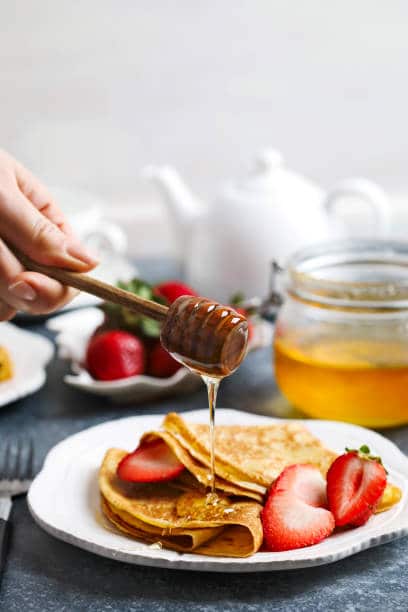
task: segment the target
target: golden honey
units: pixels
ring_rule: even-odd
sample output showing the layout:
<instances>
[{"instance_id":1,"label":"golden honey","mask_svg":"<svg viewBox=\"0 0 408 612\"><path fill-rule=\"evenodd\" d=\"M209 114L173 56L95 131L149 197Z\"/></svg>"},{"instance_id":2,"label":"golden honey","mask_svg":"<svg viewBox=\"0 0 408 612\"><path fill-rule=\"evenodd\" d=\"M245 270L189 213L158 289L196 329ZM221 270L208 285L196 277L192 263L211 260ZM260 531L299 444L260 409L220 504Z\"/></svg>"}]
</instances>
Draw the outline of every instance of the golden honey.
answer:
<instances>
[{"instance_id":1,"label":"golden honey","mask_svg":"<svg viewBox=\"0 0 408 612\"><path fill-rule=\"evenodd\" d=\"M388 427L408 422L408 344L406 336L399 339L394 336L379 338L342 337L340 329L337 336L320 334L310 330L306 333L298 331L281 335L278 331L275 341L275 374L277 382L282 392L291 403L307 415L317 418L347 421L369 427Z\"/></svg>"}]
</instances>

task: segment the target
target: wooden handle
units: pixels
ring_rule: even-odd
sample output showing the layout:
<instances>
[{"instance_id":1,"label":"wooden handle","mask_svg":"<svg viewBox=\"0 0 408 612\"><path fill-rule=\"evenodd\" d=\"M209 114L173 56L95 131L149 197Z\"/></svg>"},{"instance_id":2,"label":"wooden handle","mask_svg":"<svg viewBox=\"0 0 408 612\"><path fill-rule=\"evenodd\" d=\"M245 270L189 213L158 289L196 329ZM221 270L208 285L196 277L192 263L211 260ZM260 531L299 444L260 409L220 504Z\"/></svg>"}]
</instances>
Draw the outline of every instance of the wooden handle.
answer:
<instances>
[{"instance_id":1,"label":"wooden handle","mask_svg":"<svg viewBox=\"0 0 408 612\"><path fill-rule=\"evenodd\" d=\"M138 313L144 315L161 322L166 318L168 310L167 306L142 298L128 291L121 289L99 280L93 278L85 274L73 272L65 269L37 263L13 246L9 247L27 270L38 272L56 280L60 282L64 285L70 286L108 301L118 304Z\"/></svg>"}]
</instances>

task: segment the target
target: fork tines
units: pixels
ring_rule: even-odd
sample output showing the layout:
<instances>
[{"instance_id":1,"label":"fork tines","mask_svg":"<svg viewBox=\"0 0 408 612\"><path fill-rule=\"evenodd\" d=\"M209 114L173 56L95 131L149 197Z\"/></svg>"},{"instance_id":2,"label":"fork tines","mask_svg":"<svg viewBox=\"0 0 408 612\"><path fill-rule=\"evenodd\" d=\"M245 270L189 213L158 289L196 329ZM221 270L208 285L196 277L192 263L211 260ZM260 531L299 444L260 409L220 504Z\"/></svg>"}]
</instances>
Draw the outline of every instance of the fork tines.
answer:
<instances>
[{"instance_id":1,"label":"fork tines","mask_svg":"<svg viewBox=\"0 0 408 612\"><path fill-rule=\"evenodd\" d=\"M34 446L31 438L23 439L18 438L14 440L8 439L0 442L0 481L32 481L34 474Z\"/></svg>"}]
</instances>

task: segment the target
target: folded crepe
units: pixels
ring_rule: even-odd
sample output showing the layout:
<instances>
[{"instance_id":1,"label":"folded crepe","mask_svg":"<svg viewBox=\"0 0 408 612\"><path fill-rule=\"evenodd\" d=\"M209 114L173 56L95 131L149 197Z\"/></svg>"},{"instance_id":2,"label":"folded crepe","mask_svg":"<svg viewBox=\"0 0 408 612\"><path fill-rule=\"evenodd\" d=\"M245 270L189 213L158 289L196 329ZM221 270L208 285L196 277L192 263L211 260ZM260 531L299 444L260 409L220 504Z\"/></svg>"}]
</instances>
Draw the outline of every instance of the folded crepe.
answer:
<instances>
[{"instance_id":1,"label":"folded crepe","mask_svg":"<svg viewBox=\"0 0 408 612\"><path fill-rule=\"evenodd\" d=\"M195 552L206 555L244 557L251 555L260 548L263 536L260 518L261 505L257 502L237 499L229 499L225 496L219 496L213 501L207 499L207 494L197 490L186 490L182 482L179 489L176 481L165 483L138 484L121 481L116 474L118 464L127 453L120 449L110 449L105 455L99 474L99 486L101 494L103 514L121 531L149 543L156 543L181 552Z\"/></svg>"},{"instance_id":2,"label":"folded crepe","mask_svg":"<svg viewBox=\"0 0 408 612\"><path fill-rule=\"evenodd\" d=\"M271 483L287 465L299 462L314 462L325 473L335 455L329 450L303 426L296 423L259 426L216 426L216 497L208 500L208 488L211 482L208 426L186 423L178 414L170 413L164 420L161 430L146 433L141 439L141 443L160 439L168 445L186 469L177 479L163 483L138 484L122 481L116 474L118 464L127 453L119 449L110 449L106 454L100 470L99 483L102 510L107 519L122 532L152 544L157 543L173 550L219 556L247 557L260 549L263 537L260 515L264 494Z\"/></svg>"},{"instance_id":3,"label":"folded crepe","mask_svg":"<svg viewBox=\"0 0 408 612\"><path fill-rule=\"evenodd\" d=\"M285 467L297 463L310 463L316 465L324 476L337 455L332 450L328 449L301 423L295 421L278 424L250 426L230 425L217 425L215 429L215 469L217 490L234 495L242 495L262 502L266 491ZM152 441L159 438L166 443L195 479L203 486L207 486L211 483L210 460L209 429L208 425L187 422L177 413L170 413L165 417L161 430L145 433L140 442Z\"/></svg>"},{"instance_id":4,"label":"folded crepe","mask_svg":"<svg viewBox=\"0 0 408 612\"><path fill-rule=\"evenodd\" d=\"M318 467L324 477L338 454L329 449L300 422L293 421L280 424L252 426L239 426L235 425L215 426L215 455L216 489L228 494L241 495L263 502L266 492L285 467L298 463L309 463ZM141 440L163 439L198 482L206 486L211 481L210 462L209 429L207 425L187 422L177 413L169 413L165 418L162 426L164 430L146 433ZM376 514L385 511L400 501L402 494L401 489L387 481L385 492L375 510Z\"/></svg>"}]
</instances>

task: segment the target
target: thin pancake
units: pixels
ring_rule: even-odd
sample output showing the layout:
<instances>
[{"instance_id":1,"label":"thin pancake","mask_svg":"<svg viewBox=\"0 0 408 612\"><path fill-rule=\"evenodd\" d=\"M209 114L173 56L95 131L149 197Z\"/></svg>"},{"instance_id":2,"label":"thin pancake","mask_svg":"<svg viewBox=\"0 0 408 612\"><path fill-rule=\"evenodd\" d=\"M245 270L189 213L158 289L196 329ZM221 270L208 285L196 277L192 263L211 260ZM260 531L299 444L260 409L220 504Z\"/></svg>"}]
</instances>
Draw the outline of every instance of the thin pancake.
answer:
<instances>
[{"instance_id":1,"label":"thin pancake","mask_svg":"<svg viewBox=\"0 0 408 612\"><path fill-rule=\"evenodd\" d=\"M274 441L267 450L267 458L261 448L261 458L260 465L268 464L265 473L279 473L288 465L299 462L315 463L325 476L328 468L338 455L328 449L301 424L293 421L293 423L254 427L216 426L216 472L226 475L232 473L235 466L228 466L224 471L218 455L218 431L223 431L226 447L233 449L237 431L248 440L259 434L259 429L265 429L266 434ZM207 487L210 480L209 454L185 438L191 439L190 430L201 432L201 439L206 443L208 432L207 426L185 423L179 415L171 413L164 420L163 426L171 431L158 431L146 433L140 441L153 439L159 437L168 444L180 461L184 464L188 471L182 475L174 485L188 489ZM248 488L254 486L266 492L267 487L259 487L259 485L238 480L241 476L232 474L231 478L238 478L229 482L217 474L215 482L217 490L230 494L254 499L262 503L265 496ZM402 493L400 489L388 482L384 493L375 511L377 513L387 510L400 501ZM246 456L247 450L242 450L242 456ZM202 457L206 463L202 463L197 457ZM302 441L306 443L302 449ZM243 434L247 429L248 435Z\"/></svg>"},{"instance_id":2,"label":"thin pancake","mask_svg":"<svg viewBox=\"0 0 408 612\"><path fill-rule=\"evenodd\" d=\"M151 543L159 542L169 548L183 552L190 552L194 550L199 546L203 544L223 531L223 527L216 528L188 530L176 529L167 534L164 530L151 526L136 519L131 515L125 512L121 512L110 506L106 499L102 495L101 500L101 507L104 514L118 529L135 537Z\"/></svg>"},{"instance_id":3,"label":"thin pancake","mask_svg":"<svg viewBox=\"0 0 408 612\"><path fill-rule=\"evenodd\" d=\"M161 431L147 432L141 439L141 443L160 438L168 445L179 460L186 468L190 474L192 474L203 487L208 487L211 482L211 472L209 467L201 463L190 454L180 443L172 433ZM224 479L216 476L215 483L216 489L229 495L249 497L261 503L263 500L263 494L246 489ZM198 488L191 484L190 488ZM186 481L184 476L184 482Z\"/></svg>"},{"instance_id":4,"label":"thin pancake","mask_svg":"<svg viewBox=\"0 0 408 612\"><path fill-rule=\"evenodd\" d=\"M160 541L167 547L177 550L189 551L194 550L203 554L223 556L249 556L258 550L262 542L262 527L260 519L261 505L253 501L231 500L225 497L219 497L216 504L209 503L200 491L186 491L178 490L175 484L160 483L144 484L125 483L117 478L116 473L117 465L127 453L119 449L110 449L106 454L99 473L99 485L102 498L102 510L107 518L120 530L148 542Z\"/></svg>"},{"instance_id":5,"label":"thin pancake","mask_svg":"<svg viewBox=\"0 0 408 612\"><path fill-rule=\"evenodd\" d=\"M215 464L217 476L244 489L265 493L268 488L286 466L297 463L311 463L317 466L324 476L337 454L328 449L302 424L296 421L289 423L253 426L223 425L215 427ZM164 430L172 434L180 445L184 447L192 457L205 466L210 467L209 430L208 425L185 422L177 413L171 413L166 416L163 425Z\"/></svg>"}]
</instances>

